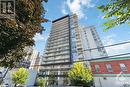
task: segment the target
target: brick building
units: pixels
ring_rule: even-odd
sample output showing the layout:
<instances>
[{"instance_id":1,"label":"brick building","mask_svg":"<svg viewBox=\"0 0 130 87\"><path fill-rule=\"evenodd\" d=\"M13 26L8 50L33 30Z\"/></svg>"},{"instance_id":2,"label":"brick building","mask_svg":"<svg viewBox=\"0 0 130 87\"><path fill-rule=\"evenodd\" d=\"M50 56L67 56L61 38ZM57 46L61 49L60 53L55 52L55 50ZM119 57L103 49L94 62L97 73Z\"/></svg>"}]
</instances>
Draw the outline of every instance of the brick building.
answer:
<instances>
[{"instance_id":1,"label":"brick building","mask_svg":"<svg viewBox=\"0 0 130 87\"><path fill-rule=\"evenodd\" d=\"M94 79L95 85L97 87L130 87L130 57L119 57L117 58L112 58L104 59L100 59L92 61L91 62L91 68L94 75Z\"/></svg>"}]
</instances>

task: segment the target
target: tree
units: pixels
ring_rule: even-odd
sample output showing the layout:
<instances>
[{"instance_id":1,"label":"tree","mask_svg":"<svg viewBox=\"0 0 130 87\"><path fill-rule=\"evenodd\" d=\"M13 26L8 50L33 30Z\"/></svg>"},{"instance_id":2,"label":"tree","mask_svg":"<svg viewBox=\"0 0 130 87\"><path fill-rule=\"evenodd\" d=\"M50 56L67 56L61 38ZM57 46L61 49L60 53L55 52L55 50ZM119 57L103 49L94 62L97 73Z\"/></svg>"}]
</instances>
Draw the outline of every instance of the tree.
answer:
<instances>
[{"instance_id":1,"label":"tree","mask_svg":"<svg viewBox=\"0 0 130 87\"><path fill-rule=\"evenodd\" d=\"M71 85L79 86L88 87L92 86L93 84L92 85L93 80L93 76L91 70L88 69L84 64L85 63L79 62L77 64L76 62L71 70L70 70L68 75L71 83Z\"/></svg>"},{"instance_id":2,"label":"tree","mask_svg":"<svg viewBox=\"0 0 130 87\"><path fill-rule=\"evenodd\" d=\"M104 17L104 18L108 18L111 20L109 20L102 25L106 26L105 30L107 31L108 30L111 28L116 27L114 26L119 25L125 23L126 23L130 24L130 0L110 0L110 2L108 4L99 6L98 9L99 9L103 12L106 13Z\"/></svg>"},{"instance_id":3,"label":"tree","mask_svg":"<svg viewBox=\"0 0 130 87\"><path fill-rule=\"evenodd\" d=\"M15 0L15 19L7 18L1 18L0 21L0 59L0 66L14 67L12 66L14 66L16 62L18 62L23 58L23 54L26 54L23 51L23 49L27 46L32 46L34 45L34 41L33 38L36 33L40 32L45 29L41 26L42 21L43 22L47 22L48 20L44 18L45 12L46 12L41 2L43 1L47 2L47 0Z\"/></svg>"},{"instance_id":4,"label":"tree","mask_svg":"<svg viewBox=\"0 0 130 87\"><path fill-rule=\"evenodd\" d=\"M15 85L15 87L17 87L17 85L21 85L25 84L29 75L29 71L28 70L24 68L21 68L16 71L12 73L12 78L13 82Z\"/></svg>"},{"instance_id":5,"label":"tree","mask_svg":"<svg viewBox=\"0 0 130 87\"><path fill-rule=\"evenodd\" d=\"M46 79L41 77L42 78L38 78L37 81L37 85L41 87L45 87L47 82L47 80Z\"/></svg>"}]
</instances>

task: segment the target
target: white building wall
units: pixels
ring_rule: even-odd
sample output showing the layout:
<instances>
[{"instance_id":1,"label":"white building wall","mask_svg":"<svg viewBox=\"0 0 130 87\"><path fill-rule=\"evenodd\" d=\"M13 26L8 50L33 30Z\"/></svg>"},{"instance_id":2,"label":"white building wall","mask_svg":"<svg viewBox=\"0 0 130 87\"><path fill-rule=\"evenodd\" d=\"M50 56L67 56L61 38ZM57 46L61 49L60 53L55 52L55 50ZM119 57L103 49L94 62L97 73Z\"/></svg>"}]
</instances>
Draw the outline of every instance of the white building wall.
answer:
<instances>
[{"instance_id":1,"label":"white building wall","mask_svg":"<svg viewBox=\"0 0 130 87\"><path fill-rule=\"evenodd\" d=\"M4 76L8 70L8 68L0 67L0 78L3 77L4 77Z\"/></svg>"},{"instance_id":2,"label":"white building wall","mask_svg":"<svg viewBox=\"0 0 130 87\"><path fill-rule=\"evenodd\" d=\"M103 46L101 41L96 31L94 29L96 28L93 26L88 27L82 26L78 27L80 28L81 40L83 48L83 52L85 59L89 59L102 57L107 56L106 54L108 53L106 53L105 49L103 49L105 52L104 54L102 51L98 51L98 49L90 50L87 49L97 48L98 46L102 47ZM96 37L96 39L99 41L97 42L96 43L95 38L93 34L92 33L92 29L94 33ZM102 54L104 55L101 55Z\"/></svg>"},{"instance_id":3,"label":"white building wall","mask_svg":"<svg viewBox=\"0 0 130 87\"><path fill-rule=\"evenodd\" d=\"M130 77L125 77L126 81L124 80L123 82L124 77L119 78L117 77L94 77L94 79L95 87L130 87L130 81ZM123 86L124 84L128 84L129 86ZM121 78L122 80L123 81L120 80Z\"/></svg>"},{"instance_id":4,"label":"white building wall","mask_svg":"<svg viewBox=\"0 0 130 87\"><path fill-rule=\"evenodd\" d=\"M36 80L37 72L36 70L29 69L29 74L30 72L26 85L29 86L33 86L34 85Z\"/></svg>"},{"instance_id":5,"label":"white building wall","mask_svg":"<svg viewBox=\"0 0 130 87\"><path fill-rule=\"evenodd\" d=\"M24 51L28 54L25 56L25 60L29 60L30 58L31 53L32 55L33 47L32 46L29 46L25 47Z\"/></svg>"},{"instance_id":6,"label":"white building wall","mask_svg":"<svg viewBox=\"0 0 130 87\"><path fill-rule=\"evenodd\" d=\"M34 69L34 67L36 60L38 56L38 51L35 49L34 48L30 59L31 63L29 69Z\"/></svg>"},{"instance_id":7,"label":"white building wall","mask_svg":"<svg viewBox=\"0 0 130 87\"><path fill-rule=\"evenodd\" d=\"M11 75L12 71L8 71L8 72L4 78L2 84L3 85L8 84L9 87L13 87L12 74Z\"/></svg>"}]
</instances>

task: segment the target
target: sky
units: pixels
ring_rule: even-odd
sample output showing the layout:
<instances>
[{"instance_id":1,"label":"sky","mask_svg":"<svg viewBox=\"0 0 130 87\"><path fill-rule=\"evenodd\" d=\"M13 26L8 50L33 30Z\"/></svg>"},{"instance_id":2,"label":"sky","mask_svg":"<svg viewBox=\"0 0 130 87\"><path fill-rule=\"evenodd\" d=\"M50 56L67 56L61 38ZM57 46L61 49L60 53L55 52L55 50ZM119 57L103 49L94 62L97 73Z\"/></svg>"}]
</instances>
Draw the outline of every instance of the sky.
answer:
<instances>
[{"instance_id":1,"label":"sky","mask_svg":"<svg viewBox=\"0 0 130 87\"><path fill-rule=\"evenodd\" d=\"M49 35L51 28L51 21L52 21L65 15L68 14L76 13L78 16L78 21L79 25L89 26L93 25L95 26L98 33L100 37L100 38L105 46L117 43L128 41L130 41L130 26L126 24L120 25L115 27L111 29L107 32L105 32L103 31L104 27L103 28L102 24L109 19L107 19L102 18L104 17L104 13L101 12L97 7L103 4L106 4L107 2L107 0L53 0L48 0L48 3L43 3L44 7L46 10L45 18L49 19L50 21L46 23L41 23L41 25L47 30L43 31L43 34L36 34L34 38L35 42L35 44L34 48L36 48L40 53L42 55L44 54L44 50L46 45L47 39ZM130 44L124 44L126 45L122 45L106 48L108 55L113 55L123 53L130 52Z\"/></svg>"}]
</instances>

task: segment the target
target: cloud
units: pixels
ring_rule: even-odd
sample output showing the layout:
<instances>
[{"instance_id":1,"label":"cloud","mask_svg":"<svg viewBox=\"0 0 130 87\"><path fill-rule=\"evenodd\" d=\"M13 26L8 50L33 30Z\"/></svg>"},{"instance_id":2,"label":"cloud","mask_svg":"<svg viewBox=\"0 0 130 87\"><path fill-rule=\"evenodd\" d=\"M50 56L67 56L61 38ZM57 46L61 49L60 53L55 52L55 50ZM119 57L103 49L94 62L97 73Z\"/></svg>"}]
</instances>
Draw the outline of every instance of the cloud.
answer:
<instances>
[{"instance_id":1,"label":"cloud","mask_svg":"<svg viewBox=\"0 0 130 87\"><path fill-rule=\"evenodd\" d=\"M109 35L103 38L103 41L104 45L111 45L116 42L115 41L114 38L117 36L114 34L110 34L112 35Z\"/></svg>"},{"instance_id":2,"label":"cloud","mask_svg":"<svg viewBox=\"0 0 130 87\"><path fill-rule=\"evenodd\" d=\"M66 10L64 9L62 9L62 13L64 14L68 14Z\"/></svg>"},{"instance_id":3,"label":"cloud","mask_svg":"<svg viewBox=\"0 0 130 87\"><path fill-rule=\"evenodd\" d=\"M115 55L122 54L130 52L130 43L126 43L128 44L125 44L114 46L109 47L105 48L109 56L111 55ZM107 45L111 45L116 43L120 43L114 39L116 36L117 35L111 34L113 35L109 35L104 38L103 42L105 46Z\"/></svg>"},{"instance_id":4,"label":"cloud","mask_svg":"<svg viewBox=\"0 0 130 87\"><path fill-rule=\"evenodd\" d=\"M66 4L69 9L71 11L69 12L76 13L80 19L85 17L86 19L87 17L86 18L83 10L85 6L86 8L95 7L93 6L95 5L91 4L91 0L67 0L67 1L63 3L62 13L64 13L62 14L66 13L66 7L65 9Z\"/></svg>"},{"instance_id":5,"label":"cloud","mask_svg":"<svg viewBox=\"0 0 130 87\"><path fill-rule=\"evenodd\" d=\"M62 10L62 14L67 15L65 14L69 14L68 13L65 7L66 6L66 2L63 2L61 9Z\"/></svg>"},{"instance_id":6,"label":"cloud","mask_svg":"<svg viewBox=\"0 0 130 87\"><path fill-rule=\"evenodd\" d=\"M42 41L46 39L44 35L39 33L36 33L36 34L33 39L36 41Z\"/></svg>"}]
</instances>

